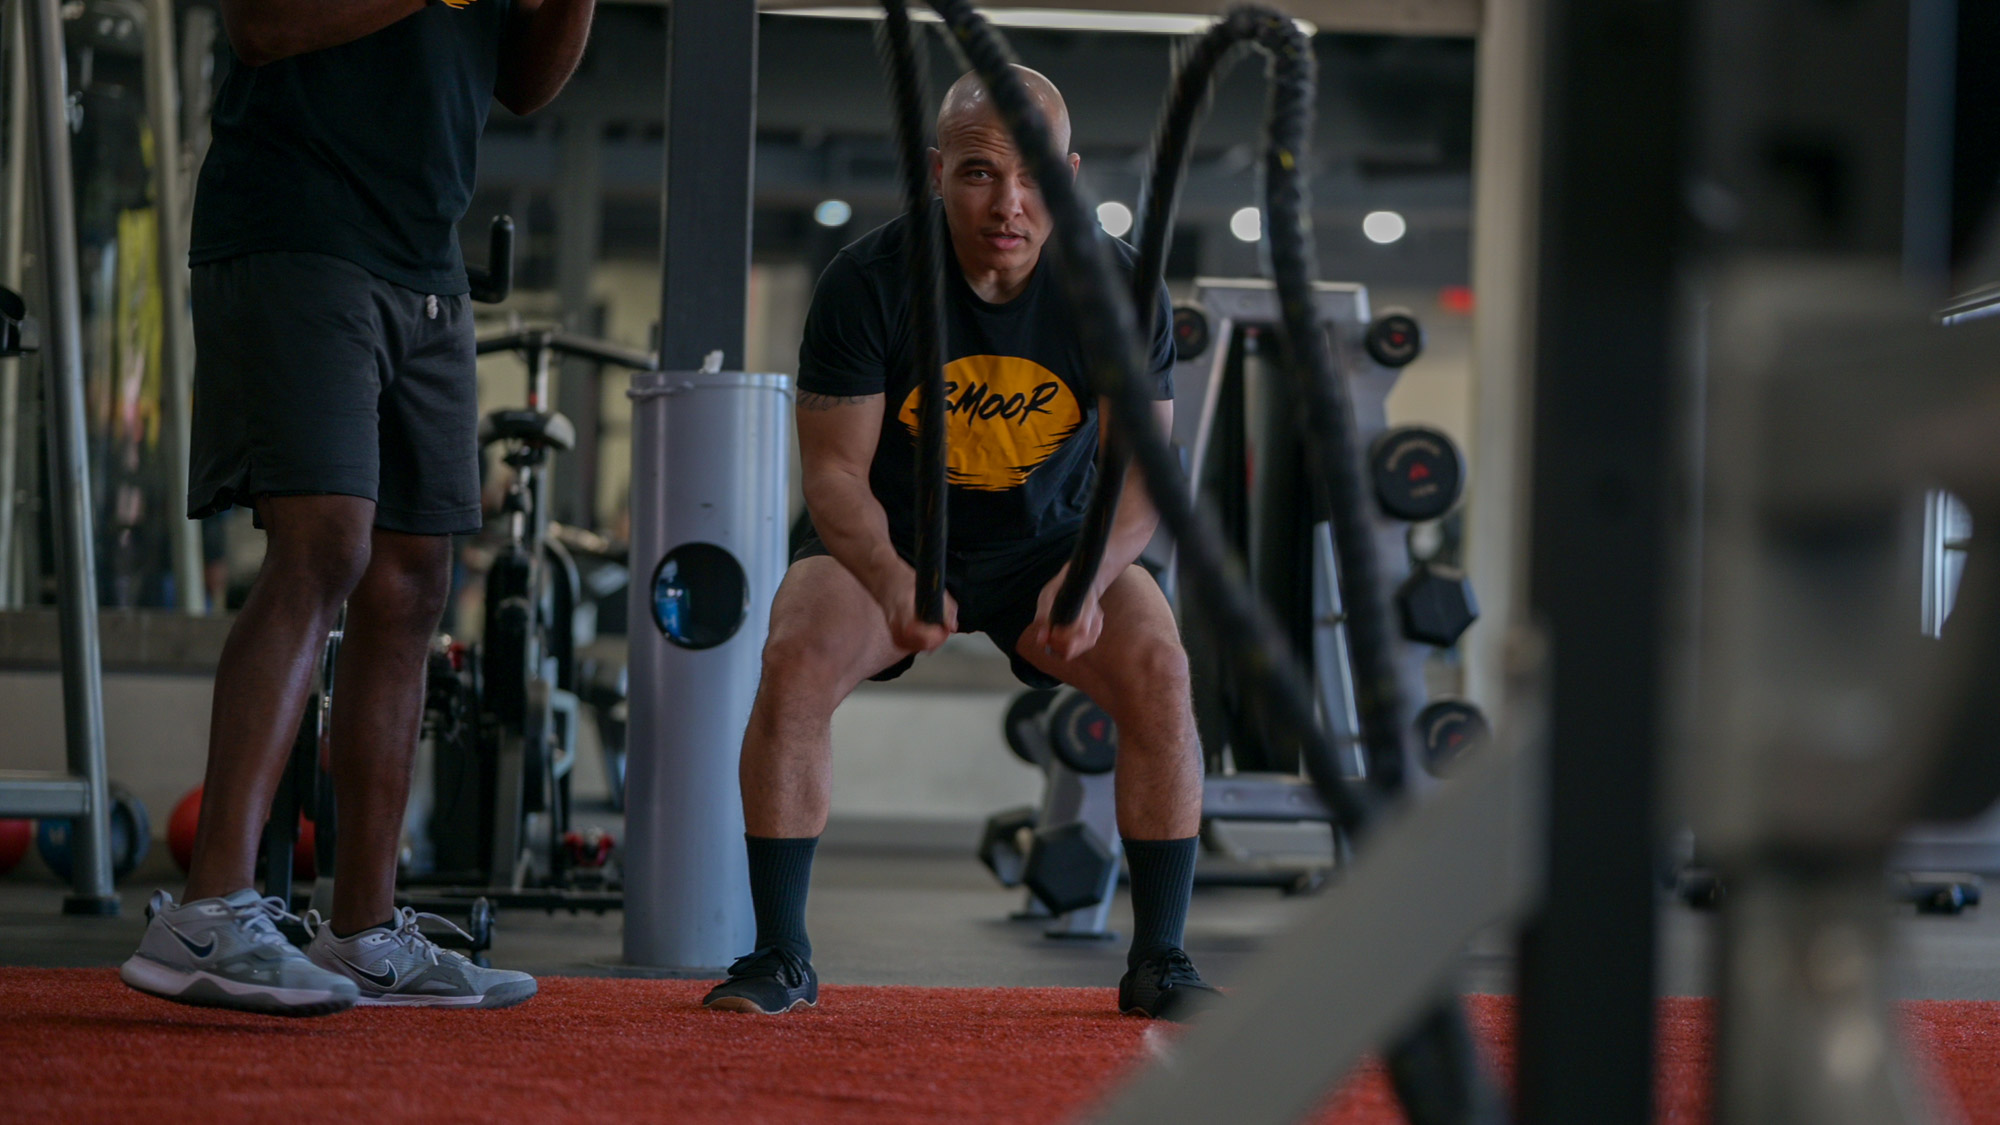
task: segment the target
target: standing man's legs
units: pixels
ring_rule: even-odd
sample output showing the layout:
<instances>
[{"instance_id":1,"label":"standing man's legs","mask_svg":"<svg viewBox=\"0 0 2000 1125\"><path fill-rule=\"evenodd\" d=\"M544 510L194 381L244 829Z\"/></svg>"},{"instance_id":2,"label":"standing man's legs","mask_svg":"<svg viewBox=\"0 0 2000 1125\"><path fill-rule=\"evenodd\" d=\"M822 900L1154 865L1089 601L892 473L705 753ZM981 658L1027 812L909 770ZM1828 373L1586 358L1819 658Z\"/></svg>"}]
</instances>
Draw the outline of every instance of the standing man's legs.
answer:
<instances>
[{"instance_id":1,"label":"standing man's legs","mask_svg":"<svg viewBox=\"0 0 2000 1125\"><path fill-rule=\"evenodd\" d=\"M1187 960L1182 948L1198 844L1203 786L1201 753L1191 702L1188 663L1170 607L1155 580L1136 564L1113 582L1100 599L1105 625L1096 646L1073 660L1020 646L1020 655L1040 669L1078 688L1105 709L1117 726L1119 742L1116 783L1117 817L1130 875L1135 926L1126 975L1120 986L1120 1008L1163 1018L1186 1018L1214 996Z\"/></svg>"},{"instance_id":2,"label":"standing man's legs","mask_svg":"<svg viewBox=\"0 0 2000 1125\"><path fill-rule=\"evenodd\" d=\"M862 681L906 656L892 640L881 610L863 585L832 556L813 556L792 565L774 599L759 688L745 733L740 766L752 895L757 922L756 950L731 967L731 978L714 988L703 1003L712 1008L772 1014L816 1003L817 983L809 964L811 949L804 920L812 857L827 820L831 780L831 718L838 705Z\"/></svg>"}]
</instances>

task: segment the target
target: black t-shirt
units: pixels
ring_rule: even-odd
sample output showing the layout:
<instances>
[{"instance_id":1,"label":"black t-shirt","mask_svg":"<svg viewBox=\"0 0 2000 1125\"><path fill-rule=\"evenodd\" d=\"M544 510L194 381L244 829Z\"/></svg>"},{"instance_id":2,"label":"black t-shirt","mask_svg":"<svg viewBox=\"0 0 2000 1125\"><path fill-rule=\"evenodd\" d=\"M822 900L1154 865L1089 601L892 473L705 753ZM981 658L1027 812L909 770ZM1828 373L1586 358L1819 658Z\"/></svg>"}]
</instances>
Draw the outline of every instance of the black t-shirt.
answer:
<instances>
[{"instance_id":1,"label":"black t-shirt","mask_svg":"<svg viewBox=\"0 0 2000 1125\"><path fill-rule=\"evenodd\" d=\"M1050 245L1023 292L1005 304L988 303L974 294L950 252L939 203L932 208L946 252L943 310L947 397L949 552L962 559L1003 557L1078 529L1094 482L1099 419L1072 306L1050 261ZM871 467L871 488L886 510L893 542L907 553L913 544L916 392L910 363L909 284L903 254L908 217L900 217L841 250L817 283L804 331L797 384L802 392L836 396L884 395L882 435ZM1171 399L1173 351L1169 297L1162 285L1148 366L1156 399ZM1121 269L1129 276L1137 252L1113 239Z\"/></svg>"},{"instance_id":2,"label":"black t-shirt","mask_svg":"<svg viewBox=\"0 0 2000 1125\"><path fill-rule=\"evenodd\" d=\"M213 141L198 178L189 260L197 264L264 250L318 252L349 260L384 279L428 294L455 295L469 291L456 230L472 198L478 141L493 99L502 33L512 8L511 0L478 0L462 10L435 4L353 42L251 68L232 54L213 111Z\"/></svg>"}]
</instances>

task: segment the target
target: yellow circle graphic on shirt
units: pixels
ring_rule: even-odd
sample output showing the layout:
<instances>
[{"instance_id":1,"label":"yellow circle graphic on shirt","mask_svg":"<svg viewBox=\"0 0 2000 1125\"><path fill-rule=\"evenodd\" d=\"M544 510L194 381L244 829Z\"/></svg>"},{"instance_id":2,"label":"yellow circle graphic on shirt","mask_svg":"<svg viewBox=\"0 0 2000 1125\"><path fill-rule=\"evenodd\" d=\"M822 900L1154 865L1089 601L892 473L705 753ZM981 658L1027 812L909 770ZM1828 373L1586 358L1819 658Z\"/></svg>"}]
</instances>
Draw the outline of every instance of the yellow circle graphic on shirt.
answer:
<instances>
[{"instance_id":1,"label":"yellow circle graphic on shirt","mask_svg":"<svg viewBox=\"0 0 2000 1125\"><path fill-rule=\"evenodd\" d=\"M978 491L1005 491L1019 486L1079 428L1084 418L1081 406L1066 382L1048 369L1025 358L977 354L953 361L945 366L948 480L952 485ZM899 420L914 438L917 431L918 388L912 388L899 413Z\"/></svg>"}]
</instances>

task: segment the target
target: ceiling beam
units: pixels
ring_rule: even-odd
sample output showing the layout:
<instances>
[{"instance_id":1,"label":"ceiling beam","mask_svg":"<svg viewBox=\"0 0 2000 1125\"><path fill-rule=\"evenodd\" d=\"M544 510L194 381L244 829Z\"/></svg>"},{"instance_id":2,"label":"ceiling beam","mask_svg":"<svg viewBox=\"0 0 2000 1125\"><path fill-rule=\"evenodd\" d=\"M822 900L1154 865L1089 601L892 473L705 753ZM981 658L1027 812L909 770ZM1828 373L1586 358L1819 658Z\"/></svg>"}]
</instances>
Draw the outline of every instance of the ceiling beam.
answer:
<instances>
[{"instance_id":1,"label":"ceiling beam","mask_svg":"<svg viewBox=\"0 0 2000 1125\"><path fill-rule=\"evenodd\" d=\"M1326 32L1457 37L1475 37L1480 23L1482 0L1286 0L1276 6ZM1218 0L1005 0L993 9L1055 9L1117 12L1215 15L1220 7ZM759 7L767 9L852 6L867 0L759 0ZM666 0L612 0L660 7Z\"/></svg>"}]
</instances>

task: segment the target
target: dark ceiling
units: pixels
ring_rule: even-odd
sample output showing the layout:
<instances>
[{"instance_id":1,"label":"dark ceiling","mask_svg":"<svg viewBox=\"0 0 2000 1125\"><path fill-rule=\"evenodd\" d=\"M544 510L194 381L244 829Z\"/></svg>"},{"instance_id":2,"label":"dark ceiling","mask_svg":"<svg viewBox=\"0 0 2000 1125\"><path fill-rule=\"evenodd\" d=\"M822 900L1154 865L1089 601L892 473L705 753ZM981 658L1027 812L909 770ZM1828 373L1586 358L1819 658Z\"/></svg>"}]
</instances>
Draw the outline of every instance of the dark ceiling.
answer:
<instances>
[{"instance_id":1,"label":"dark ceiling","mask_svg":"<svg viewBox=\"0 0 2000 1125\"><path fill-rule=\"evenodd\" d=\"M1314 39L1321 79L1312 186L1323 276L1367 281L1436 284L1464 281L1468 262L1474 52L1471 40L1322 34ZM756 184L756 252L761 259L818 259L895 213L898 189L885 92L869 22L767 15L761 17ZM528 226L526 280L553 266L548 251L560 178L576 174L566 163L565 133L579 129L599 136L604 256L645 258L658 254L665 45L665 11L616 5L600 9L588 55L572 84L552 107L523 120L496 108L481 155L480 191L467 225L480 228L491 211L509 209ZM1049 75L1066 93L1087 184L1097 197L1134 203L1177 39L1161 35L1016 31L1009 36L1021 60ZM1252 60L1237 68L1220 90L1195 154L1183 202L1177 266L1185 273L1256 273L1256 250L1226 233L1229 214L1257 201L1256 155L1263 97L1262 67ZM1374 209L1395 209L1408 217L1409 235L1391 246L1377 246L1361 236L1360 219ZM852 204L853 220L835 231L815 226L810 209L826 197ZM932 36L933 96L958 73L945 39Z\"/></svg>"}]
</instances>

